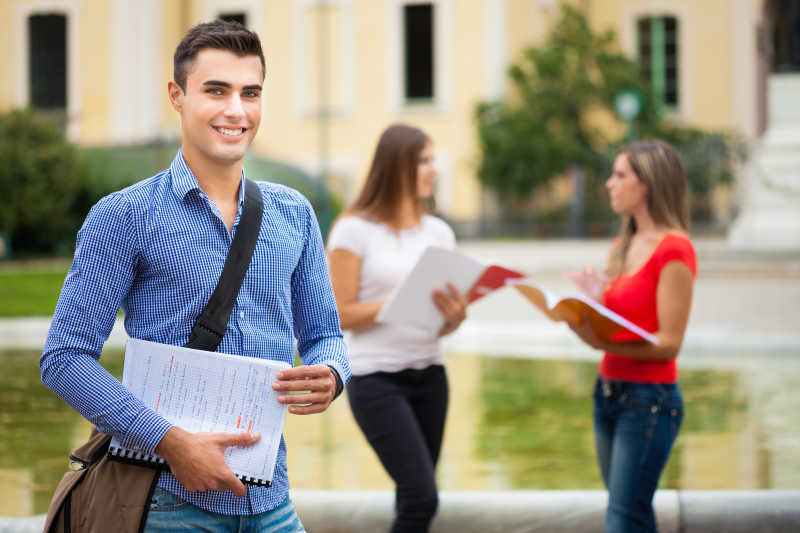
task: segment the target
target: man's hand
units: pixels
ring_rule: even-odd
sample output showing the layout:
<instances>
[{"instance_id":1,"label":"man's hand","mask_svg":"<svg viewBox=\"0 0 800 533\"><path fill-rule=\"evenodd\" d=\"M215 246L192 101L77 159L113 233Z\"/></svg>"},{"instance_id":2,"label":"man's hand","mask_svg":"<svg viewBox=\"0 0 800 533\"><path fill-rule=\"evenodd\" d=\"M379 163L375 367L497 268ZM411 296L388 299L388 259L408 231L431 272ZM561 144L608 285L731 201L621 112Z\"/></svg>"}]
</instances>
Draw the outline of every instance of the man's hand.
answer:
<instances>
[{"instance_id":1,"label":"man's hand","mask_svg":"<svg viewBox=\"0 0 800 533\"><path fill-rule=\"evenodd\" d=\"M333 400L336 392L336 380L330 367L323 364L302 366L280 371L277 375L278 380L272 384L273 390L286 393L298 391L303 391L297 394L280 394L277 399L280 403L289 405L288 411L293 414L313 414L325 411Z\"/></svg>"},{"instance_id":2,"label":"man's hand","mask_svg":"<svg viewBox=\"0 0 800 533\"><path fill-rule=\"evenodd\" d=\"M443 336L455 331L466 318L466 309L469 303L467 299L453 284L448 282L447 285L447 291L435 290L432 294L432 298L435 305L446 321L438 333L439 336Z\"/></svg>"},{"instance_id":3,"label":"man's hand","mask_svg":"<svg viewBox=\"0 0 800 533\"><path fill-rule=\"evenodd\" d=\"M251 446L260 439L260 433L189 433L173 425L166 433L156 448L155 452L166 460L174 476L190 493L211 490L221 491L230 490L239 498L246 496L246 487L234 474L223 458L226 449L232 446Z\"/></svg>"}]
</instances>

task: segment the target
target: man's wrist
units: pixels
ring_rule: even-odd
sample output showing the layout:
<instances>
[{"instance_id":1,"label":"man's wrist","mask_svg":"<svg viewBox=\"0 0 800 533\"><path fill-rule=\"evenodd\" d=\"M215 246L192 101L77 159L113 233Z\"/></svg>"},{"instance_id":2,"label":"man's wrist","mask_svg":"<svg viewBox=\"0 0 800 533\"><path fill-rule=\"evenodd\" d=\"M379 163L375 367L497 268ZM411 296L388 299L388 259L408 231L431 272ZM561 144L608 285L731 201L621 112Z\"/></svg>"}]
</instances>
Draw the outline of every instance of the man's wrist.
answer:
<instances>
[{"instance_id":1,"label":"man's wrist","mask_svg":"<svg viewBox=\"0 0 800 533\"><path fill-rule=\"evenodd\" d=\"M343 390L343 383L341 377L339 373L335 367L327 363L328 368L330 369L333 376L335 380L336 388L334 398L335 399L340 395Z\"/></svg>"}]
</instances>

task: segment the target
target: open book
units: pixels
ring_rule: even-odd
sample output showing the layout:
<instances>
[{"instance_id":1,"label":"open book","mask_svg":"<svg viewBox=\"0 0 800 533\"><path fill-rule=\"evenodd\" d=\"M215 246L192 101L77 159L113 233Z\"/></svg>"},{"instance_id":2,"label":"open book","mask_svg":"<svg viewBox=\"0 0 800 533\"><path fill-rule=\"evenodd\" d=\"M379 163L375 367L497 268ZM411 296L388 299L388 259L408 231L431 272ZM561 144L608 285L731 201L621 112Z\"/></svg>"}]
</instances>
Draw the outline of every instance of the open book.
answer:
<instances>
[{"instance_id":1,"label":"open book","mask_svg":"<svg viewBox=\"0 0 800 533\"><path fill-rule=\"evenodd\" d=\"M524 274L495 265L487 266L459 252L437 247L428 247L404 280L395 287L387 303L380 311L376 320L380 323L403 325L433 332L439 331L445 322L432 300L432 291L437 290L446 290L446 283L451 283L460 291L466 295L469 302L473 302L495 290L505 286L508 279L524 278Z\"/></svg>"},{"instance_id":2,"label":"open book","mask_svg":"<svg viewBox=\"0 0 800 533\"><path fill-rule=\"evenodd\" d=\"M560 296L534 283L528 279L512 279L507 283L515 288L532 303L554 321L564 321L570 324L577 324L581 323L584 312L595 333L603 340L610 340L613 334L623 329L629 330L645 340L653 344L658 344L657 337L589 297L579 294Z\"/></svg>"},{"instance_id":3,"label":"open book","mask_svg":"<svg viewBox=\"0 0 800 533\"><path fill-rule=\"evenodd\" d=\"M277 393L271 389L276 373L291 366L287 363L173 346L136 339L129 339L126 346L122 382L140 400L171 423L189 432L224 432L257 431L261 433L261 439L251 447L230 447L225 453L226 462L237 477L245 483L266 486L271 484L287 406L277 402ZM136 450L124 448L115 436L111 442L108 453L112 459L142 463L165 464L164 459L156 454L146 455Z\"/></svg>"}]
</instances>

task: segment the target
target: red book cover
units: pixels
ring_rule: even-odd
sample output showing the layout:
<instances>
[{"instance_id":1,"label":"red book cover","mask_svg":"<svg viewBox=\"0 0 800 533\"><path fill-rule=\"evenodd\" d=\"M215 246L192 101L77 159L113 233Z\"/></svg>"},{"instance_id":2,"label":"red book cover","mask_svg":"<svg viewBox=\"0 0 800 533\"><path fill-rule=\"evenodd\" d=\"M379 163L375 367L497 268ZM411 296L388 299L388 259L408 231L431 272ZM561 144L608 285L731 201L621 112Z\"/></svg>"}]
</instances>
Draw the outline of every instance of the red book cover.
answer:
<instances>
[{"instance_id":1,"label":"red book cover","mask_svg":"<svg viewBox=\"0 0 800 533\"><path fill-rule=\"evenodd\" d=\"M467 296L469 303L472 303L493 291L505 286L507 281L511 279L524 278L524 274L500 266L492 265L485 269L479 278L472 286Z\"/></svg>"}]
</instances>

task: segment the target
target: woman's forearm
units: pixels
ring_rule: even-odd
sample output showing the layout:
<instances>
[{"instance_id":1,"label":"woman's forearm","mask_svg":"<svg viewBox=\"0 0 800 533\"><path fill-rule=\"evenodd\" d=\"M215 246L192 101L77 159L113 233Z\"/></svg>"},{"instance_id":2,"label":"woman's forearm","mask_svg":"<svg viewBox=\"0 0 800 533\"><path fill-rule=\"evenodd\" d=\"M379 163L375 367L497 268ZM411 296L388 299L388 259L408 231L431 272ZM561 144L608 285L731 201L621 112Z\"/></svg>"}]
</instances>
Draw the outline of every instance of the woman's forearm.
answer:
<instances>
[{"instance_id":1,"label":"woman's forearm","mask_svg":"<svg viewBox=\"0 0 800 533\"><path fill-rule=\"evenodd\" d=\"M340 323L343 330L358 331L366 329L375 325L375 320L380 310L384 306L384 301L372 302L365 302L355 301L343 304L340 304L338 309L339 313Z\"/></svg>"},{"instance_id":2,"label":"woman's forearm","mask_svg":"<svg viewBox=\"0 0 800 533\"><path fill-rule=\"evenodd\" d=\"M599 347L600 349L614 354L639 360L650 361L668 361L676 358L680 350L680 342L675 342L672 340L663 338L656 334L659 339L659 344L653 344L646 341L622 342L617 342L603 341Z\"/></svg>"}]
</instances>

